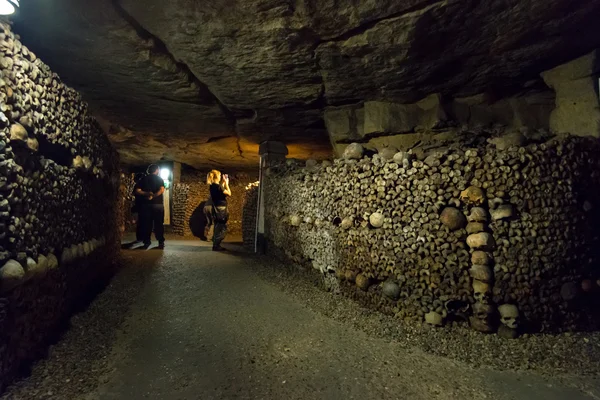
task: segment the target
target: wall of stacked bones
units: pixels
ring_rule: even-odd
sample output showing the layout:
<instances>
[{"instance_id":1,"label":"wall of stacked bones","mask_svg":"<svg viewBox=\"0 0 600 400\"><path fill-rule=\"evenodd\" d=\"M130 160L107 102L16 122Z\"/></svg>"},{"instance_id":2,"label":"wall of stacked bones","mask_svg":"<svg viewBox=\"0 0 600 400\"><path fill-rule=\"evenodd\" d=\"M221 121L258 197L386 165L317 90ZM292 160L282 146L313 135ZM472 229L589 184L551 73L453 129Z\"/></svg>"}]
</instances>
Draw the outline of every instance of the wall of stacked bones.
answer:
<instances>
[{"instance_id":1,"label":"wall of stacked bones","mask_svg":"<svg viewBox=\"0 0 600 400\"><path fill-rule=\"evenodd\" d=\"M347 147L342 158L321 163L290 160L270 167L266 183L266 210L267 237L270 250L296 263L309 265L319 272L330 289L341 291L365 304L405 320L423 321L435 325L461 323L483 332L496 332L513 337L524 331L559 331L597 328L598 315L599 241L597 228L599 223L600 149L597 140L567 137L548 141L500 148L486 142L472 147L458 143L416 157L387 147L373 155L365 155L359 143Z\"/></svg>"},{"instance_id":2,"label":"wall of stacked bones","mask_svg":"<svg viewBox=\"0 0 600 400\"><path fill-rule=\"evenodd\" d=\"M174 185L173 192L173 215L172 224L174 233L185 236L198 236L198 232L196 232L197 221L202 218L202 206L209 196L209 188L206 184L206 176L209 171L186 171L182 173L181 182ZM243 213L245 189L248 184L256 179L253 174L243 173L230 174L230 186L232 194L228 199L228 207L230 215L228 223L228 235L233 236L242 236L242 217Z\"/></svg>"},{"instance_id":3,"label":"wall of stacked bones","mask_svg":"<svg viewBox=\"0 0 600 400\"><path fill-rule=\"evenodd\" d=\"M117 220L121 218L117 200L119 189L118 160L106 137L96 122L87 112L87 106L76 91L64 85L56 74L21 43L8 24L0 23L0 326L0 390L13 378L20 367L40 356L62 320L68 316L78 299L112 272L118 248ZM94 257L100 251L103 257Z\"/></svg>"},{"instance_id":4,"label":"wall of stacked bones","mask_svg":"<svg viewBox=\"0 0 600 400\"><path fill-rule=\"evenodd\" d=\"M135 230L136 226L135 227L136 222L132 210L135 204L135 196L133 195L135 184L135 175L132 173L121 171L120 188L121 193L120 198L119 207L122 217L119 221L121 221L121 224L119 228L121 232L127 232Z\"/></svg>"},{"instance_id":5,"label":"wall of stacked bones","mask_svg":"<svg viewBox=\"0 0 600 400\"><path fill-rule=\"evenodd\" d=\"M259 182L257 181L248 184L245 189L243 200L242 225L242 235L244 247L253 251L255 246L256 236L256 222L258 202Z\"/></svg>"}]
</instances>

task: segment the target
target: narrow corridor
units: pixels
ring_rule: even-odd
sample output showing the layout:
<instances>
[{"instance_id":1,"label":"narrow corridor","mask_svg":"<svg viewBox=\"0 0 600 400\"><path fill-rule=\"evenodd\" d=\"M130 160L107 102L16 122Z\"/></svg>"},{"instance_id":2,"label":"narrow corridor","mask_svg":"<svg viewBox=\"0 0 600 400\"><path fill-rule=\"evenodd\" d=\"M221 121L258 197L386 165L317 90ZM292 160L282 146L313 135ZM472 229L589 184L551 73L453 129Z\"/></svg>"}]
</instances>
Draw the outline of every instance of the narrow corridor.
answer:
<instances>
[{"instance_id":1,"label":"narrow corridor","mask_svg":"<svg viewBox=\"0 0 600 400\"><path fill-rule=\"evenodd\" d=\"M456 361L402 348L396 343L379 339L315 312L255 273L253 264L260 261L240 251L213 254L207 244L196 241L170 241L166 250L126 250L123 255L128 264L87 310L73 318L72 326L60 343L53 347L48 358L34 367L32 376L9 389L3 398L10 399L321 399L483 399L572 400L600 398L600 387L596 381L576 381L588 387L588 395L577 389L575 381L556 381L529 373L497 372L486 369L474 370ZM109 338L96 334L101 331L118 333Z\"/></svg>"}]
</instances>

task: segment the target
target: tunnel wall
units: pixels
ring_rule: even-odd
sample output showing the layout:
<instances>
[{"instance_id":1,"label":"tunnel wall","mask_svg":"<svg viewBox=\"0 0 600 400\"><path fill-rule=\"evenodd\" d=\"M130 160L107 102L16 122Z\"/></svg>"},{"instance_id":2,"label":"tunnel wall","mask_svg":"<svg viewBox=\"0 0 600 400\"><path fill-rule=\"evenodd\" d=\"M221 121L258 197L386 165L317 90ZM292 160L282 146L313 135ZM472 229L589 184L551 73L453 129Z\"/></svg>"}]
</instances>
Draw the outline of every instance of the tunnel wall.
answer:
<instances>
[{"instance_id":1,"label":"tunnel wall","mask_svg":"<svg viewBox=\"0 0 600 400\"><path fill-rule=\"evenodd\" d=\"M209 189L206 183L206 176L209 171L183 171L181 178L181 183L175 185L174 189L173 206L173 219L172 223L174 233L184 236L200 236L204 222L201 205L206 201L209 196ZM228 199L228 205L230 216L228 223L228 235L238 237L242 235L242 217L243 213L245 189L248 184L256 180L253 174L245 173L230 174L230 187L233 195Z\"/></svg>"},{"instance_id":2,"label":"tunnel wall","mask_svg":"<svg viewBox=\"0 0 600 400\"><path fill-rule=\"evenodd\" d=\"M0 22L0 284L0 391L32 361L41 356L67 318L83 300L104 283L114 270L119 247L118 223L123 218L118 204L119 188L118 159L106 136L88 112L87 106L76 91L64 85L56 74L21 43L6 23Z\"/></svg>"},{"instance_id":3,"label":"tunnel wall","mask_svg":"<svg viewBox=\"0 0 600 400\"><path fill-rule=\"evenodd\" d=\"M360 146L352 145L347 148L343 159L305 166L294 160L268 168L266 182L266 217L268 252L317 272L329 290L340 291L366 305L405 320L426 321L435 325L468 322L474 329L486 332L502 329L512 335L522 332L598 329L599 236L597 230L599 221L600 147L596 139L569 137L529 144L509 145L503 140L473 142L474 133L434 151L418 154L385 152L363 156ZM510 320L502 319L516 311L520 315Z\"/></svg>"}]
</instances>

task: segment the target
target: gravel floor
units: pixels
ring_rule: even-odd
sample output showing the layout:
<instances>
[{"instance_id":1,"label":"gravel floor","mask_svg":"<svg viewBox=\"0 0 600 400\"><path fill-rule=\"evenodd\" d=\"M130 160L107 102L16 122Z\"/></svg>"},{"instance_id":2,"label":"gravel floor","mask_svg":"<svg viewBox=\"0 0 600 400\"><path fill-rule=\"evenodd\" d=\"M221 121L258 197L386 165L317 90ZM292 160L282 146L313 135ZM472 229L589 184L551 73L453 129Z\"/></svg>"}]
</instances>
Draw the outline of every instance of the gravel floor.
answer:
<instances>
[{"instance_id":1,"label":"gravel floor","mask_svg":"<svg viewBox=\"0 0 600 400\"><path fill-rule=\"evenodd\" d=\"M198 242L170 241L167 250L124 251L125 267L87 310L73 317L71 328L51 351L49 357L35 365L31 376L10 387L3 399L394 399L540 399L600 399L600 383L597 378L597 335L537 336L513 341L501 341L494 336L474 335L465 330L444 331L400 324L393 319L362 309L347 299L319 290L292 270L270 260L253 258L237 252L224 254L211 252L209 247ZM529 371L500 371L511 366L533 369Z\"/></svg>"},{"instance_id":2,"label":"gravel floor","mask_svg":"<svg viewBox=\"0 0 600 400\"><path fill-rule=\"evenodd\" d=\"M337 295L318 289L312 271L305 273L300 272L297 267L266 259L261 257L257 263L252 264L253 270L264 279L303 302L311 309L334 319L348 324L371 335L389 339L406 348L417 347L425 352L455 359L475 368L482 367L492 367L499 370L532 370L538 373L550 376L569 374L588 376L600 376L600 332L524 335L516 340L504 339L494 334L488 335L473 331L465 324L446 327L442 329L423 324L401 322L396 318L375 312L369 309L357 307L353 301L341 295Z\"/></svg>"}]
</instances>

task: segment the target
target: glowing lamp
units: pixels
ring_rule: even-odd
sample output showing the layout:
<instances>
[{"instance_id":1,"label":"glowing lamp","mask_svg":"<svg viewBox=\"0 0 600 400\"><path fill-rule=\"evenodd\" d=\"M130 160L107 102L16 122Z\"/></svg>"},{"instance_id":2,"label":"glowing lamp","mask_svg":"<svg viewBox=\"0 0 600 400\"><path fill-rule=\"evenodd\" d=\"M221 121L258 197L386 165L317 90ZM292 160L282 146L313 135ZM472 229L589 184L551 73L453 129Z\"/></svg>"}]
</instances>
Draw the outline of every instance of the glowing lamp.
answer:
<instances>
[{"instance_id":1,"label":"glowing lamp","mask_svg":"<svg viewBox=\"0 0 600 400\"><path fill-rule=\"evenodd\" d=\"M170 176L170 171L168 169L164 168L163 167L160 171L160 176L163 180L168 181Z\"/></svg>"},{"instance_id":2,"label":"glowing lamp","mask_svg":"<svg viewBox=\"0 0 600 400\"><path fill-rule=\"evenodd\" d=\"M0 15L10 15L15 13L16 9L18 9L19 5L19 0L0 0Z\"/></svg>"}]
</instances>

